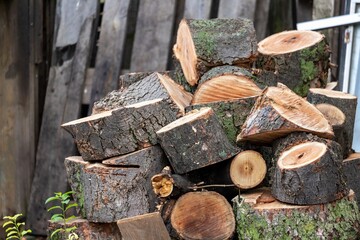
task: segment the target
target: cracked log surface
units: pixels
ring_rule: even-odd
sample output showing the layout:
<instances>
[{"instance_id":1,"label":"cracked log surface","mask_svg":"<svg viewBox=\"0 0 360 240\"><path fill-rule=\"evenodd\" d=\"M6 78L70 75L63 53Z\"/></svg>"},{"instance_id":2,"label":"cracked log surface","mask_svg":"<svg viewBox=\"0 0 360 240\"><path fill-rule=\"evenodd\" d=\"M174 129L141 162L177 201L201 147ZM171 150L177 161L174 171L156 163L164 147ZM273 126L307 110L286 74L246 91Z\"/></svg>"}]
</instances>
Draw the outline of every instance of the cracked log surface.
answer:
<instances>
[{"instance_id":1,"label":"cracked log surface","mask_svg":"<svg viewBox=\"0 0 360 240\"><path fill-rule=\"evenodd\" d=\"M309 90L309 93L306 99L311 103L315 105L319 104L323 104L323 103L332 105L336 107L341 110L344 114L346 118L345 119L343 131L343 137L344 144L342 144L344 149L344 156L345 158L353 152L352 147L353 136L356 111L357 101L357 97L353 95L337 91L325 89L318 89L314 88Z\"/></svg>"},{"instance_id":2,"label":"cracked log surface","mask_svg":"<svg viewBox=\"0 0 360 240\"><path fill-rule=\"evenodd\" d=\"M271 190L274 197L280 201L287 203L303 205L312 204L321 204L337 200L348 194L349 189L346 184L346 179L343 171L341 146L334 141L322 139L314 136L314 141L309 141L312 135L294 134L287 137L277 143L280 148L275 150L276 154L281 152L275 160ZM305 136L305 139L301 140L301 136Z\"/></svg>"},{"instance_id":3,"label":"cracked log surface","mask_svg":"<svg viewBox=\"0 0 360 240\"><path fill-rule=\"evenodd\" d=\"M126 165L120 166L109 166L99 163L92 164L88 162L83 161L81 157L70 157L66 158L65 163L69 182L73 191L75 191L75 196L76 200L79 204L82 216L92 222L100 222L109 223L124 218L143 214L155 211L156 203L156 197L152 190L151 181L151 177L161 171L168 163L161 149L152 150L158 152L158 155L151 158L144 158L142 163L138 166ZM157 145L151 148L159 148Z\"/></svg>"},{"instance_id":4,"label":"cracked log surface","mask_svg":"<svg viewBox=\"0 0 360 240\"><path fill-rule=\"evenodd\" d=\"M265 81L276 82L280 82L286 85L296 93L302 96L306 96L310 88L325 88L327 84L329 65L330 49L325 40L324 35L313 31L302 31L294 30L281 32L270 36L259 42L258 46L259 56L255 66L260 70L257 76Z\"/></svg>"},{"instance_id":5,"label":"cracked log surface","mask_svg":"<svg viewBox=\"0 0 360 240\"><path fill-rule=\"evenodd\" d=\"M171 165L176 173L181 174L226 160L238 153L239 149L232 145L228 139L221 125L215 115L214 111L210 108L204 108L189 114L167 125L156 132L161 146L164 150L169 159Z\"/></svg>"},{"instance_id":6,"label":"cracked log surface","mask_svg":"<svg viewBox=\"0 0 360 240\"><path fill-rule=\"evenodd\" d=\"M182 115L184 114L184 108L189 105L192 99L192 94L185 91L183 87L170 78L168 75L155 72L136 82L132 84L127 88L114 91L110 93L105 97L99 101L94 104L93 110L93 114L137 103L156 99L161 98L168 102L173 109L173 111Z\"/></svg>"},{"instance_id":7,"label":"cracked log surface","mask_svg":"<svg viewBox=\"0 0 360 240\"><path fill-rule=\"evenodd\" d=\"M76 227L74 231L79 237L79 239L84 240L122 240L121 235L116 223L92 223L85 219L81 219L77 218L69 221L66 225L67 228ZM59 228L63 228L64 224L61 222L57 222L49 221L48 232L48 236L50 236L52 232ZM54 235L53 240L68 239L64 232L60 232Z\"/></svg>"},{"instance_id":8,"label":"cracked log surface","mask_svg":"<svg viewBox=\"0 0 360 240\"><path fill-rule=\"evenodd\" d=\"M242 65L248 67L253 61L257 53L256 44L257 44L255 31L252 20L241 18L235 19L183 19L179 25L176 42L173 49L176 57L180 62L182 68L187 82L192 86L196 85L202 74L212 67L222 65Z\"/></svg>"},{"instance_id":9,"label":"cracked log surface","mask_svg":"<svg viewBox=\"0 0 360 240\"><path fill-rule=\"evenodd\" d=\"M77 145L79 152L85 161L99 160L129 153L157 144L158 141L155 132L176 119L176 114L166 100L157 99L155 100L143 102L104 112L63 124L62 127L72 135Z\"/></svg>"},{"instance_id":10,"label":"cracked log surface","mask_svg":"<svg viewBox=\"0 0 360 240\"><path fill-rule=\"evenodd\" d=\"M257 189L249 193L245 193L238 197L234 198L233 203L236 221L236 229L239 239L258 239L269 240L292 239L349 239L353 240L358 239L360 232L360 216L358 207L355 200L353 190L346 196L334 202L314 205L307 205L303 206L286 204L276 200L271 195L269 189Z\"/></svg>"},{"instance_id":11,"label":"cracked log surface","mask_svg":"<svg viewBox=\"0 0 360 240\"><path fill-rule=\"evenodd\" d=\"M349 157L343 160L343 170L347 180L347 183L350 189L352 189L355 193L357 202L359 207L360 207L360 173L360 153L354 153L349 155Z\"/></svg>"},{"instance_id":12,"label":"cracked log surface","mask_svg":"<svg viewBox=\"0 0 360 240\"><path fill-rule=\"evenodd\" d=\"M209 103L191 105L185 108L185 110L187 113L195 109L200 109L206 107L212 108L221 124L228 138L232 143L236 143L236 138L240 132L240 128L244 123L252 108L257 98L257 96L251 97L239 99L224 101L220 101Z\"/></svg>"},{"instance_id":13,"label":"cracked log surface","mask_svg":"<svg viewBox=\"0 0 360 240\"><path fill-rule=\"evenodd\" d=\"M284 136L292 132L300 131L312 133L325 138L333 138L334 134L330 124L317 108L293 92L284 85L279 83L279 87L269 87L265 89L261 96L259 96L247 119L242 127L242 131L238 136L237 141L240 142L246 140L253 142L269 143L276 139Z\"/></svg>"}]
</instances>

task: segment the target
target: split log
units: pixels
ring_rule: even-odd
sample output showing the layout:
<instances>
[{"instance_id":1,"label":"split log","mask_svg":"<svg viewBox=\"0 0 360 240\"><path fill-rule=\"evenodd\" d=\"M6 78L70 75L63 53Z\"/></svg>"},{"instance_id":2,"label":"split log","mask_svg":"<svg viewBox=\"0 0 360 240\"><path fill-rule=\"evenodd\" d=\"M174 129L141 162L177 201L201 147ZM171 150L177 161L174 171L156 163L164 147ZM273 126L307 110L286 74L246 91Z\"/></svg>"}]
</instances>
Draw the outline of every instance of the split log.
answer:
<instances>
[{"instance_id":1,"label":"split log","mask_svg":"<svg viewBox=\"0 0 360 240\"><path fill-rule=\"evenodd\" d=\"M232 237L235 230L235 220L233 211L230 205L223 196L215 192L191 192L186 194L185 194L177 200L171 214L171 225L177 234L179 239L229 239Z\"/></svg>"},{"instance_id":2,"label":"split log","mask_svg":"<svg viewBox=\"0 0 360 240\"><path fill-rule=\"evenodd\" d=\"M221 124L228 138L232 143L236 143L236 138L240 132L240 128L244 123L252 108L257 98L256 96L254 97L250 97L239 99L223 101L214 102L201 104L191 105L185 108L186 113L187 113L195 109L200 109L204 107L208 107L212 108Z\"/></svg>"},{"instance_id":3,"label":"split log","mask_svg":"<svg viewBox=\"0 0 360 240\"><path fill-rule=\"evenodd\" d=\"M145 158L141 165L137 166L130 165L126 166L108 166L98 163L93 164L83 161L81 157L70 157L65 160L65 165L68 175L68 180L72 189L75 193L75 198L79 205L83 217L92 222L112 222L124 218L143 214L155 211L157 199L151 187L151 177L162 170L168 163L164 154L151 158ZM162 151L157 151L161 154Z\"/></svg>"},{"instance_id":4,"label":"split log","mask_svg":"<svg viewBox=\"0 0 360 240\"><path fill-rule=\"evenodd\" d=\"M353 191L343 198L330 203L303 206L295 205L291 205L277 201L272 197L268 189L258 189L254 191L255 192L243 194L233 200L236 220L236 229L239 239L262 239L266 240L281 239L358 239L360 232L359 226L360 222L360 214L355 200Z\"/></svg>"},{"instance_id":5,"label":"split log","mask_svg":"<svg viewBox=\"0 0 360 240\"><path fill-rule=\"evenodd\" d=\"M136 216L130 218L122 219L117 221L118 228L120 229L121 235L124 240L128 239L132 239L161 240L170 240L170 237L162 218L159 212L152 213Z\"/></svg>"},{"instance_id":6,"label":"split log","mask_svg":"<svg viewBox=\"0 0 360 240\"><path fill-rule=\"evenodd\" d=\"M359 185L360 180L360 176L359 171L360 173L360 153L352 153L348 158L343 160L343 170L345 175L347 179L347 183L350 189L352 189L355 193L357 202L359 207L360 207L360 183Z\"/></svg>"},{"instance_id":7,"label":"split log","mask_svg":"<svg viewBox=\"0 0 360 240\"><path fill-rule=\"evenodd\" d=\"M78 218L69 221L66 225L67 228L76 227L74 231L79 237L79 239L84 240L121 240L123 239L118 228L115 223L92 223L85 219L78 219ZM52 232L59 228L63 228L64 226L63 222L59 221L60 222L49 221L48 232L48 236L50 236ZM64 232L56 233L52 239L69 239Z\"/></svg>"},{"instance_id":8,"label":"split log","mask_svg":"<svg viewBox=\"0 0 360 240\"><path fill-rule=\"evenodd\" d=\"M343 137L344 141L343 147L344 149L344 154L345 158L352 153L352 146L354 127L356 110L357 102L357 97L353 95L338 91L323 89L312 88L314 89L310 89L307 99L310 103L315 104L319 104L324 103L332 105L336 107L342 111L346 117L344 125Z\"/></svg>"},{"instance_id":9,"label":"split log","mask_svg":"<svg viewBox=\"0 0 360 240\"><path fill-rule=\"evenodd\" d=\"M125 154L157 144L158 141L155 132L176 119L176 114L166 100L157 99L127 106L113 110L107 111L67 123L61 126L70 133L74 138L78 149L84 160L89 161L96 160L100 160L111 157Z\"/></svg>"},{"instance_id":10,"label":"split log","mask_svg":"<svg viewBox=\"0 0 360 240\"><path fill-rule=\"evenodd\" d=\"M317 108L293 92L285 86L279 83L279 87L268 87L258 99L242 128L242 130L238 137L237 141L250 140L248 141L256 142L269 143L275 139L296 131L310 132L325 138L333 138L334 134L330 124Z\"/></svg>"},{"instance_id":11,"label":"split log","mask_svg":"<svg viewBox=\"0 0 360 240\"><path fill-rule=\"evenodd\" d=\"M180 22L177 34L177 39L173 49L176 57L180 62L186 79L191 86L196 85L201 75L212 67L222 65L240 65L248 67L254 61L256 54L256 36L252 21L248 19L240 18L235 19L212 19L208 20L202 19L184 19Z\"/></svg>"},{"instance_id":12,"label":"split log","mask_svg":"<svg viewBox=\"0 0 360 240\"><path fill-rule=\"evenodd\" d=\"M127 73L119 76L119 81L118 83L119 89L123 89L127 88L131 85L139 81L140 81L146 77L147 77L153 73L154 72L135 72L133 73ZM119 91L112 91L116 93Z\"/></svg>"},{"instance_id":13,"label":"split log","mask_svg":"<svg viewBox=\"0 0 360 240\"><path fill-rule=\"evenodd\" d=\"M281 32L270 36L259 42L258 47L259 57L256 63L256 68L264 70L258 77L265 80L274 78L274 81L280 82L286 85L296 93L302 96L306 96L310 87L318 87L325 88L327 84L329 65L330 50L325 40L325 36L317 32L311 31L299 31L295 30Z\"/></svg>"},{"instance_id":14,"label":"split log","mask_svg":"<svg viewBox=\"0 0 360 240\"><path fill-rule=\"evenodd\" d=\"M280 201L287 203L303 205L314 204L322 204L337 200L348 194L349 189L347 188L342 166L342 157L340 145L334 141L328 140L326 143L322 142L306 142L292 147L281 153L275 165L274 175L271 189L274 197Z\"/></svg>"},{"instance_id":15,"label":"split log","mask_svg":"<svg viewBox=\"0 0 360 240\"><path fill-rule=\"evenodd\" d=\"M161 146L164 150L169 159L171 165L176 173L181 174L213 164L228 159L237 154L239 150L230 143L222 127L211 108L204 108L196 112L191 113L167 125L156 132Z\"/></svg>"},{"instance_id":16,"label":"split log","mask_svg":"<svg viewBox=\"0 0 360 240\"><path fill-rule=\"evenodd\" d=\"M255 83L256 79L251 73L244 69L239 67L233 66L219 66L221 67L216 67L205 73L201 78L198 86L191 103L192 105L234 99L250 97L256 96L260 95L262 91L259 86ZM265 86L262 84L258 84L262 87Z\"/></svg>"},{"instance_id":17,"label":"split log","mask_svg":"<svg viewBox=\"0 0 360 240\"><path fill-rule=\"evenodd\" d=\"M156 73L152 73L152 74L132 84L127 88L109 93L106 97L95 103L93 109L93 114L94 114L137 103L156 99L161 98L167 101L171 106L178 114L183 115L185 111L184 112L184 108L189 105L192 99L192 95L184 90L182 86L173 81L168 75L164 74Z\"/></svg>"}]
</instances>

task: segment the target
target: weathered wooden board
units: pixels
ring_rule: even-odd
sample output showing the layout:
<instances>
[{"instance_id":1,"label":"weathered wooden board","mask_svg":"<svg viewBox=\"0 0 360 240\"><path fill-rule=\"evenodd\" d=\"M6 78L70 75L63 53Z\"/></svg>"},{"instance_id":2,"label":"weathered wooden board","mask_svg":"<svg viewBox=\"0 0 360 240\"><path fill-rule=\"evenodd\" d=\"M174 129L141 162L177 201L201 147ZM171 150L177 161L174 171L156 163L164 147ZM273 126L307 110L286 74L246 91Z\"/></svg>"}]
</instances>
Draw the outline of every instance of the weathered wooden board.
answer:
<instances>
[{"instance_id":1,"label":"weathered wooden board","mask_svg":"<svg viewBox=\"0 0 360 240\"><path fill-rule=\"evenodd\" d=\"M211 10L212 0L187 0L185 1L184 12L184 18L199 19L209 19L210 17Z\"/></svg>"},{"instance_id":2,"label":"weathered wooden board","mask_svg":"<svg viewBox=\"0 0 360 240\"><path fill-rule=\"evenodd\" d=\"M91 109L93 102L98 100L109 92L118 88L118 79L122 62L122 58L124 49L124 45L126 34L128 11L130 0L121 1L115 0L106 0L104 7L104 12L102 18L102 22L100 30L99 47L97 53L95 67L95 73L93 81L92 91L89 110Z\"/></svg>"},{"instance_id":3,"label":"weathered wooden board","mask_svg":"<svg viewBox=\"0 0 360 240\"><path fill-rule=\"evenodd\" d=\"M33 63L33 53L30 48L29 37L31 33L29 25L29 1L13 0L15 1L0 1L0 8L0 101L1 105L0 110L0 180L0 220L5 216L26 211L26 204L29 197L35 159L35 144L36 136L35 132L36 110L36 81L32 78L29 79L29 62ZM31 59L29 53L31 53Z\"/></svg>"},{"instance_id":4,"label":"weathered wooden board","mask_svg":"<svg viewBox=\"0 0 360 240\"><path fill-rule=\"evenodd\" d=\"M159 212L153 212L155 213L150 213L129 218L123 219L117 221L118 229L119 227L123 239L136 239L159 240L171 240L163 220Z\"/></svg>"},{"instance_id":5,"label":"weathered wooden board","mask_svg":"<svg viewBox=\"0 0 360 240\"><path fill-rule=\"evenodd\" d=\"M218 15L219 18L236 18L240 17L249 19L253 21L255 16L256 4L256 0L245 1L233 0L221 0L219 4Z\"/></svg>"},{"instance_id":6,"label":"weathered wooden board","mask_svg":"<svg viewBox=\"0 0 360 240\"><path fill-rule=\"evenodd\" d=\"M263 39L267 36L267 30L268 18L269 14L270 0L258 0L256 6L256 12L254 20L254 25L256 32L258 42L259 41Z\"/></svg>"},{"instance_id":7,"label":"weathered wooden board","mask_svg":"<svg viewBox=\"0 0 360 240\"><path fill-rule=\"evenodd\" d=\"M93 22L96 17L98 6L98 1L94 0L84 0L76 2L70 1L57 1L56 12L57 16L55 24L53 55L49 76L48 88L47 89L42 122L36 158L36 166L35 171L29 204L27 222L34 233L45 235L46 231L48 215L45 208L45 200L56 192L65 191L67 187L66 176L63 161L67 156L74 154L75 148L71 138L67 133L60 128L61 123L68 118L77 118L80 112L80 108L85 69L87 65L89 56L89 48L91 41Z\"/></svg>"},{"instance_id":8,"label":"weathered wooden board","mask_svg":"<svg viewBox=\"0 0 360 240\"><path fill-rule=\"evenodd\" d=\"M143 71L162 71L166 70L168 61L171 38L172 34L173 22L175 14L175 0L170 0L166 1L160 0L141 0L140 3L137 22L130 69L132 72Z\"/></svg>"}]
</instances>

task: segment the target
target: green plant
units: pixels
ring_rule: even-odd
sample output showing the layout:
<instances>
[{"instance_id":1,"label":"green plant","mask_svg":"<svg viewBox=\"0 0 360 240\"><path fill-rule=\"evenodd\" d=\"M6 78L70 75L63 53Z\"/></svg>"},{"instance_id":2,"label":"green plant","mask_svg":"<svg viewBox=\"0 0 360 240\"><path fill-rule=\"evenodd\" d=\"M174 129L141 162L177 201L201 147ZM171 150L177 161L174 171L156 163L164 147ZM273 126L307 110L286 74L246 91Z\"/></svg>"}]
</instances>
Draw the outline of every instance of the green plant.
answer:
<instances>
[{"instance_id":1,"label":"green plant","mask_svg":"<svg viewBox=\"0 0 360 240\"><path fill-rule=\"evenodd\" d=\"M62 221L63 225L63 227L55 230L51 233L50 239L54 239L52 238L58 233L65 233L68 240L78 239L78 238L77 234L73 232L76 228L76 226L71 227L67 228L67 223L72 219L77 218L73 215L72 215L68 217L67 211L68 211L73 208L78 206L78 204L70 201L71 195L75 192L71 191L69 191L64 193L60 192L56 192L54 196L48 198L45 203L46 204L53 202L57 203L59 205L55 205L47 209L48 212L53 211L58 212L54 214L53 214L51 218L52 221Z\"/></svg>"},{"instance_id":2,"label":"green plant","mask_svg":"<svg viewBox=\"0 0 360 240\"><path fill-rule=\"evenodd\" d=\"M18 218L22 216L22 214L17 214L13 216L6 216L2 218L7 221L1 226L5 229L6 235L6 240L11 239L22 239L26 234L31 233L31 230L22 230L22 226L26 225L25 224L25 222L20 221Z\"/></svg>"}]
</instances>

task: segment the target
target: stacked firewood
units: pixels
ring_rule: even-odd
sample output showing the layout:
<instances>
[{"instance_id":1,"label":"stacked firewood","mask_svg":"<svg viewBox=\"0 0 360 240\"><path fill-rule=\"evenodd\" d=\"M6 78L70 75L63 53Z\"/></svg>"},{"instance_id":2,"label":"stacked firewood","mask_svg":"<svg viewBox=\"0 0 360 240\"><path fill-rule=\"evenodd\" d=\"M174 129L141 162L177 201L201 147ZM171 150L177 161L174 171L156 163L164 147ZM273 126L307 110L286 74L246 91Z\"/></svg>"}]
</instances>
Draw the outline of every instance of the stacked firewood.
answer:
<instances>
[{"instance_id":1,"label":"stacked firewood","mask_svg":"<svg viewBox=\"0 0 360 240\"><path fill-rule=\"evenodd\" d=\"M68 179L80 208L82 219L69 224L78 226L79 235L87 239L127 239L229 239L237 237L241 239L340 239L355 239L359 236L360 216L353 189L359 196L358 177L354 170L359 167L360 157L351 150L357 98L349 94L326 89L330 51L323 35L310 31L291 31L275 34L257 44L252 21L245 19L228 19L194 20L181 20L174 49L179 68L173 72L137 73L120 76L121 89L112 92L94 105L93 115L61 125L74 137L81 156L68 157L65 161Z\"/></svg>"}]
</instances>

